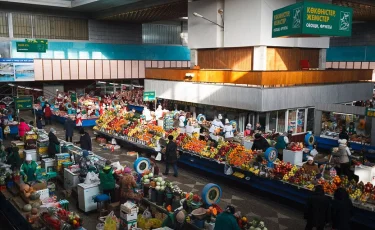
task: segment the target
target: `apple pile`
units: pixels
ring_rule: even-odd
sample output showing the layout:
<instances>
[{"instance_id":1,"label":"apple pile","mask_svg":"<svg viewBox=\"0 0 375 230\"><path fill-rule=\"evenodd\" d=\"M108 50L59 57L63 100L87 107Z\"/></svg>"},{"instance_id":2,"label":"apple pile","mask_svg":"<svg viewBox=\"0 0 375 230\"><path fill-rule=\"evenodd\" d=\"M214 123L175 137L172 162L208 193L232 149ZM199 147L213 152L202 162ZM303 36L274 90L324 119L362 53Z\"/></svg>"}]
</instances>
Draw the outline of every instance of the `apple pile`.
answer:
<instances>
[{"instance_id":1,"label":"apple pile","mask_svg":"<svg viewBox=\"0 0 375 230\"><path fill-rule=\"evenodd\" d=\"M290 162L286 163L282 161L281 160L279 164L275 164L273 172L276 178L281 180L284 176L285 175L289 173L293 167L291 163Z\"/></svg>"},{"instance_id":2,"label":"apple pile","mask_svg":"<svg viewBox=\"0 0 375 230\"><path fill-rule=\"evenodd\" d=\"M293 151L302 151L302 150L304 147L302 142L291 142L288 148Z\"/></svg>"}]
</instances>

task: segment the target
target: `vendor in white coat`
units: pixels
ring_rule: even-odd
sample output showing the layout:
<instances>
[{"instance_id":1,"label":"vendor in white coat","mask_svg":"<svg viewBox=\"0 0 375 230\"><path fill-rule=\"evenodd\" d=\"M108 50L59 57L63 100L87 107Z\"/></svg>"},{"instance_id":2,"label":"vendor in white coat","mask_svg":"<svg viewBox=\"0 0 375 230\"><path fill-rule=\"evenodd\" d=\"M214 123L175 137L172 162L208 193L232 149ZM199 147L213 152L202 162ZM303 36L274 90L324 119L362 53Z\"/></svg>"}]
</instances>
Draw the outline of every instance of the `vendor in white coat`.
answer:
<instances>
[{"instance_id":1,"label":"vendor in white coat","mask_svg":"<svg viewBox=\"0 0 375 230\"><path fill-rule=\"evenodd\" d=\"M225 119L224 133L225 141L232 141L234 136L233 130L233 126L230 123L228 119Z\"/></svg>"},{"instance_id":2,"label":"vendor in white coat","mask_svg":"<svg viewBox=\"0 0 375 230\"><path fill-rule=\"evenodd\" d=\"M185 124L186 116L184 112L181 112L179 116L179 126L180 128L184 128L185 126Z\"/></svg>"},{"instance_id":3,"label":"vendor in white coat","mask_svg":"<svg viewBox=\"0 0 375 230\"><path fill-rule=\"evenodd\" d=\"M216 140L214 141L218 141L219 137L219 136L216 132L218 128L224 128L224 126L222 122L221 121L222 117L220 113L218 117L217 117L212 121L211 126L209 130L210 135L211 139Z\"/></svg>"}]
</instances>

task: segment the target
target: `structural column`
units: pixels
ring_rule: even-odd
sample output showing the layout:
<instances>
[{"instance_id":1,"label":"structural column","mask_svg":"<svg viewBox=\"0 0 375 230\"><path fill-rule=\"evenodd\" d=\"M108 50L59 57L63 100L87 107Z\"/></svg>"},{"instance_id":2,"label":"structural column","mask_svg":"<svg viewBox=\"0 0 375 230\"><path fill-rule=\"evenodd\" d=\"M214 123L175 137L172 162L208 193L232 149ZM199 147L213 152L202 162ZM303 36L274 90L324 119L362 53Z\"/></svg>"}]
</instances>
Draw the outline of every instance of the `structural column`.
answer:
<instances>
[{"instance_id":1,"label":"structural column","mask_svg":"<svg viewBox=\"0 0 375 230\"><path fill-rule=\"evenodd\" d=\"M256 46L254 47L253 56L253 70L260 70L264 71L267 70L267 46Z\"/></svg>"},{"instance_id":2,"label":"structural column","mask_svg":"<svg viewBox=\"0 0 375 230\"><path fill-rule=\"evenodd\" d=\"M194 68L195 65L198 65L198 50L196 49L191 49L190 54L190 68Z\"/></svg>"},{"instance_id":3,"label":"structural column","mask_svg":"<svg viewBox=\"0 0 375 230\"><path fill-rule=\"evenodd\" d=\"M326 67L326 58L327 50L325 49L320 49L319 52L319 69L324 70Z\"/></svg>"}]
</instances>

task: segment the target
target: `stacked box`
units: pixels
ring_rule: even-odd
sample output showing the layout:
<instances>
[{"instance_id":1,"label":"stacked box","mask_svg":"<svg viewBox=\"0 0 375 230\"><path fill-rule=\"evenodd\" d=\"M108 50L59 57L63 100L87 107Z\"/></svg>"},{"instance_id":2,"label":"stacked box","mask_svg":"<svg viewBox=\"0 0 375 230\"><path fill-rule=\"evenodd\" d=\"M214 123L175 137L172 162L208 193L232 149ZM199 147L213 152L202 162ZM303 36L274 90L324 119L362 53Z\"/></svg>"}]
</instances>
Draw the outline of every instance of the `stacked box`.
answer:
<instances>
[{"instance_id":1,"label":"stacked box","mask_svg":"<svg viewBox=\"0 0 375 230\"><path fill-rule=\"evenodd\" d=\"M41 160L42 164L42 166L41 167L45 169L47 173L51 171L56 171L55 166L55 159L49 158L45 158Z\"/></svg>"},{"instance_id":2,"label":"stacked box","mask_svg":"<svg viewBox=\"0 0 375 230\"><path fill-rule=\"evenodd\" d=\"M48 148L49 142L39 142L38 140L37 145L37 153L39 157L40 158L42 159L48 157Z\"/></svg>"},{"instance_id":3,"label":"stacked box","mask_svg":"<svg viewBox=\"0 0 375 230\"><path fill-rule=\"evenodd\" d=\"M118 229L123 230L133 230L137 228L137 220L129 221L123 220L125 219L120 218L120 228Z\"/></svg>"},{"instance_id":4,"label":"stacked box","mask_svg":"<svg viewBox=\"0 0 375 230\"><path fill-rule=\"evenodd\" d=\"M61 172L63 169L62 163L65 162L71 162L70 154L68 153L61 153L59 154L55 154L55 158L56 170L57 172Z\"/></svg>"}]
</instances>

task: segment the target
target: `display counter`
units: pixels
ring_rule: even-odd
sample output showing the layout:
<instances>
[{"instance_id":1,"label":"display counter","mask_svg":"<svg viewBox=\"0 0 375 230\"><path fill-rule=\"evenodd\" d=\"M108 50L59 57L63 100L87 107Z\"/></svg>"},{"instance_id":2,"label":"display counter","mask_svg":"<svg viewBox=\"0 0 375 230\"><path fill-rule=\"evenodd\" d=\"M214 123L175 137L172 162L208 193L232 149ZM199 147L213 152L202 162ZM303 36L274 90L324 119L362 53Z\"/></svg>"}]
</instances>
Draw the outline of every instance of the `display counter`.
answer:
<instances>
[{"instance_id":1,"label":"display counter","mask_svg":"<svg viewBox=\"0 0 375 230\"><path fill-rule=\"evenodd\" d=\"M82 119L82 127L92 127L96 125L96 120L99 118L89 118L87 119ZM53 120L58 122L59 123L64 124L67 118L65 117L58 116L56 115L52 115L52 118Z\"/></svg>"}]
</instances>

